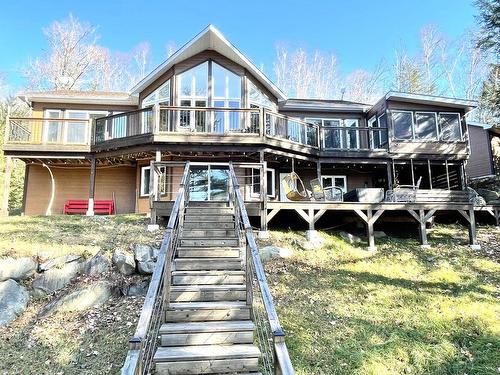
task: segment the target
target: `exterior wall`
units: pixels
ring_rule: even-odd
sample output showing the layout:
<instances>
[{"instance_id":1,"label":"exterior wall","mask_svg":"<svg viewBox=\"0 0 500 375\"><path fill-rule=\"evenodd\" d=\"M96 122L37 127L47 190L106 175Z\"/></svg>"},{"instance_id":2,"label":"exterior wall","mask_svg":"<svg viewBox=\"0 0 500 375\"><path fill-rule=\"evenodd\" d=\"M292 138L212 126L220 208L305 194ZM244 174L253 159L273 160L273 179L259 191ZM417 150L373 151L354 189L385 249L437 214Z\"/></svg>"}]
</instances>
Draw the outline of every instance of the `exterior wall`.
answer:
<instances>
[{"instance_id":1,"label":"exterior wall","mask_svg":"<svg viewBox=\"0 0 500 375\"><path fill-rule=\"evenodd\" d=\"M127 166L119 166L115 167L98 168L96 172L95 200L112 200L114 192L116 206L116 213L132 213L135 209L135 186L134 182L135 172L135 167ZM88 167L68 166L64 167L52 166L51 168L55 181L55 196L52 208L52 214L62 214L65 201L69 199L88 199L90 170ZM44 215L51 196L51 180L48 170L40 165L30 165L27 177L25 196L25 215Z\"/></svg>"},{"instance_id":2,"label":"exterior wall","mask_svg":"<svg viewBox=\"0 0 500 375\"><path fill-rule=\"evenodd\" d=\"M480 177L494 174L492 160L493 156L490 141L489 131L480 126L475 126L469 125L468 128L470 144L470 156L467 163L466 168L467 173L470 178Z\"/></svg>"}]
</instances>

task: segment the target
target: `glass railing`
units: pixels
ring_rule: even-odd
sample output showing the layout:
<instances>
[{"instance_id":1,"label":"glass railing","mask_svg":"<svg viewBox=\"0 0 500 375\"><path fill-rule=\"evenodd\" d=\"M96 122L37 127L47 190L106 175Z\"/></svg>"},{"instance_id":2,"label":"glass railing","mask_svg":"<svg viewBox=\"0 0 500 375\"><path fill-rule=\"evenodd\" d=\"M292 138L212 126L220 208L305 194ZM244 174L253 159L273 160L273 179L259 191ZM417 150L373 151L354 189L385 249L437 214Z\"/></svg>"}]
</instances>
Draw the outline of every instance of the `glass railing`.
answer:
<instances>
[{"instance_id":1,"label":"glass railing","mask_svg":"<svg viewBox=\"0 0 500 375\"><path fill-rule=\"evenodd\" d=\"M387 150L388 146L388 137L387 128L357 127L322 127L321 131L322 135L322 149L327 150L354 150L358 151L377 150Z\"/></svg>"},{"instance_id":2,"label":"glass railing","mask_svg":"<svg viewBox=\"0 0 500 375\"><path fill-rule=\"evenodd\" d=\"M299 119L271 112L265 111L265 117L266 135L272 137L311 147L319 147L319 130L318 126L303 121Z\"/></svg>"}]
</instances>

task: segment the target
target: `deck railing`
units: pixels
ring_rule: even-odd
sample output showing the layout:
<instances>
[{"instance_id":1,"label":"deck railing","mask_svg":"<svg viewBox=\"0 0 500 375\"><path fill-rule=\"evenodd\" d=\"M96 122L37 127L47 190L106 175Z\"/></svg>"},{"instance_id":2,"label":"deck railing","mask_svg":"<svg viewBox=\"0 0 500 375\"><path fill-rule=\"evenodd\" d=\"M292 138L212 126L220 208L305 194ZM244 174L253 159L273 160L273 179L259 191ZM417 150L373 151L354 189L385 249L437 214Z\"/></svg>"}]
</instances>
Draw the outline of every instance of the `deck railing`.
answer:
<instances>
[{"instance_id":1,"label":"deck railing","mask_svg":"<svg viewBox=\"0 0 500 375\"><path fill-rule=\"evenodd\" d=\"M189 161L185 165L184 172L172 210L162 243L156 265L153 273L145 300L134 336L129 341L130 346L121 374L126 375L147 374L151 373L154 353L158 345L158 333L163 317L170 301L170 291L172 264L178 245L180 232L183 222L184 207L189 198L188 182L189 178Z\"/></svg>"},{"instance_id":2,"label":"deck railing","mask_svg":"<svg viewBox=\"0 0 500 375\"><path fill-rule=\"evenodd\" d=\"M266 134L267 136L290 141L296 143L316 148L319 147L319 129L318 125L311 124L296 118L291 117L279 114L273 112L265 111L265 116Z\"/></svg>"},{"instance_id":3,"label":"deck railing","mask_svg":"<svg viewBox=\"0 0 500 375\"><path fill-rule=\"evenodd\" d=\"M13 117L8 120L6 131L6 136L5 143L18 144L47 145L90 145L90 120L85 119L47 118L23 118Z\"/></svg>"},{"instance_id":4,"label":"deck railing","mask_svg":"<svg viewBox=\"0 0 500 375\"><path fill-rule=\"evenodd\" d=\"M153 123L153 110L151 107L144 109L122 113L96 119L94 129L94 135L93 144L101 143L109 140L134 136L152 133L154 128Z\"/></svg>"},{"instance_id":5,"label":"deck railing","mask_svg":"<svg viewBox=\"0 0 500 375\"><path fill-rule=\"evenodd\" d=\"M235 210L236 229L241 242L246 246L245 256L246 274L247 305L251 306L253 320L256 327L257 340L261 353L260 372L267 375L279 374L286 375L291 375L295 374L285 341L285 335L280 323L266 278L259 251L253 234L253 230L249 220L237 177L232 163L229 163L229 172L230 202Z\"/></svg>"}]
</instances>

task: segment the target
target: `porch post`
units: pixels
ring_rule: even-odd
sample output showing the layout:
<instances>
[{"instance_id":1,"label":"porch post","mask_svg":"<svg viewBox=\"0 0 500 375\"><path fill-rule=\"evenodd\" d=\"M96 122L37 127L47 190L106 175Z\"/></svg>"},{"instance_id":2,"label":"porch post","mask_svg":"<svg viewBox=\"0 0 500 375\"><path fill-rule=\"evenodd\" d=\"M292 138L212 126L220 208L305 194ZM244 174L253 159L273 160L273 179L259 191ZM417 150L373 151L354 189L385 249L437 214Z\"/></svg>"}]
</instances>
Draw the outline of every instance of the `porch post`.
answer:
<instances>
[{"instance_id":1,"label":"porch post","mask_svg":"<svg viewBox=\"0 0 500 375\"><path fill-rule=\"evenodd\" d=\"M319 160L316 162L317 166L317 177L320 184L321 185L322 185L321 168L321 163Z\"/></svg>"},{"instance_id":2,"label":"porch post","mask_svg":"<svg viewBox=\"0 0 500 375\"><path fill-rule=\"evenodd\" d=\"M388 188L390 191L393 187L393 183L391 167L391 163L389 161L386 163L387 173L387 178Z\"/></svg>"},{"instance_id":3,"label":"porch post","mask_svg":"<svg viewBox=\"0 0 500 375\"><path fill-rule=\"evenodd\" d=\"M261 207L260 218L261 222L260 227L259 238L267 238L269 237L267 225L267 163L265 160L265 154L262 149L259 153L259 160L261 165L260 170L260 189Z\"/></svg>"},{"instance_id":4,"label":"porch post","mask_svg":"<svg viewBox=\"0 0 500 375\"><path fill-rule=\"evenodd\" d=\"M3 184L3 192L2 203L0 209L0 214L3 216L8 216L9 209L8 205L9 201L10 188L10 184L12 168L12 157L8 156L6 157L5 172Z\"/></svg>"},{"instance_id":5,"label":"porch post","mask_svg":"<svg viewBox=\"0 0 500 375\"><path fill-rule=\"evenodd\" d=\"M469 210L469 243L471 248L475 250L480 250L481 248L477 241L476 232L476 226L474 209L472 208L470 209Z\"/></svg>"},{"instance_id":6,"label":"porch post","mask_svg":"<svg viewBox=\"0 0 500 375\"><path fill-rule=\"evenodd\" d=\"M427 158L428 169L429 179L429 183L430 189L434 188L432 186L432 176L430 160L428 159Z\"/></svg>"},{"instance_id":7,"label":"porch post","mask_svg":"<svg viewBox=\"0 0 500 375\"><path fill-rule=\"evenodd\" d=\"M426 228L425 212L422 208L419 211L419 219L420 233L421 247L424 248L430 248L427 237Z\"/></svg>"},{"instance_id":8,"label":"porch post","mask_svg":"<svg viewBox=\"0 0 500 375\"><path fill-rule=\"evenodd\" d=\"M369 244L368 249L370 251L376 251L377 247L376 249L374 238L374 221L372 220L373 216L372 210L368 208L367 212L366 217L367 215L367 220L366 224L367 224L368 244Z\"/></svg>"},{"instance_id":9,"label":"porch post","mask_svg":"<svg viewBox=\"0 0 500 375\"><path fill-rule=\"evenodd\" d=\"M415 186L415 181L414 168L413 159L410 159L411 176L412 180L412 185Z\"/></svg>"},{"instance_id":10,"label":"porch post","mask_svg":"<svg viewBox=\"0 0 500 375\"><path fill-rule=\"evenodd\" d=\"M94 202L95 188L96 166L96 160L95 156L91 158L90 177L89 193L88 204L88 208L86 214L86 216L94 216Z\"/></svg>"},{"instance_id":11,"label":"porch post","mask_svg":"<svg viewBox=\"0 0 500 375\"><path fill-rule=\"evenodd\" d=\"M155 156L155 160L150 162L150 188L152 188L152 191L150 191L150 223L148 226L148 231L154 231L159 229L159 225L157 223L157 219L156 210L154 207L154 201L159 199L160 195L159 194L159 177L155 170L155 162L161 162L161 151L156 149Z\"/></svg>"},{"instance_id":12,"label":"porch post","mask_svg":"<svg viewBox=\"0 0 500 375\"><path fill-rule=\"evenodd\" d=\"M445 166L447 182L447 189L450 190L450 186L449 171L448 162L449 161L445 160Z\"/></svg>"}]
</instances>

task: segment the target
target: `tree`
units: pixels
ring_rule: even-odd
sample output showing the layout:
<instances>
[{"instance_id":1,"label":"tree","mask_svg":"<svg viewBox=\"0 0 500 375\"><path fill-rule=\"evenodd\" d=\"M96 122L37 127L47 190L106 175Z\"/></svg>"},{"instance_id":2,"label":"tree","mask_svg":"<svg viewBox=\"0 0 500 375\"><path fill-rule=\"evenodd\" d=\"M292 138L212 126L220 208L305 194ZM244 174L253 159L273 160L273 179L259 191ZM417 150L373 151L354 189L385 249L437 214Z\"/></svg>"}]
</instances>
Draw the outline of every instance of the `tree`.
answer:
<instances>
[{"instance_id":1,"label":"tree","mask_svg":"<svg viewBox=\"0 0 500 375\"><path fill-rule=\"evenodd\" d=\"M500 52L500 0L477 0L476 3L480 11L479 20L481 28L481 32L480 36L477 40L477 46L484 50L493 50L493 51L498 59Z\"/></svg>"}]
</instances>

